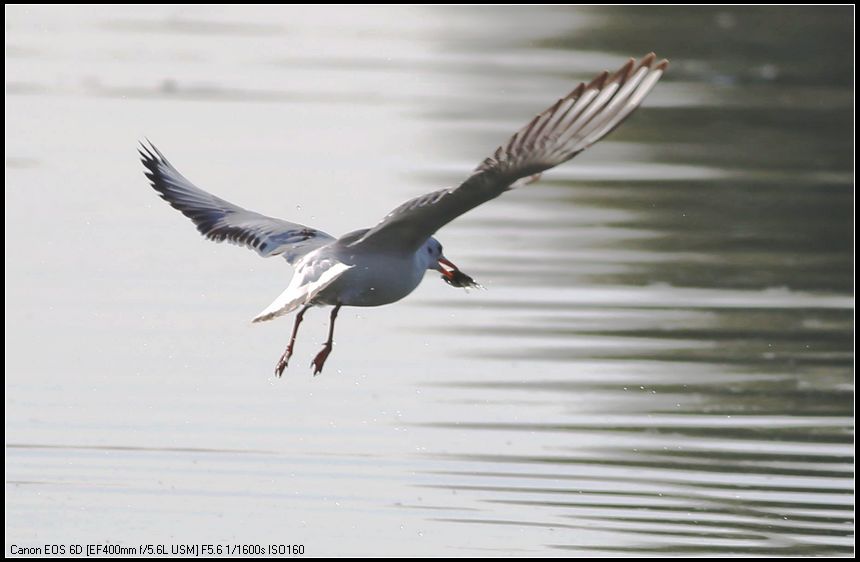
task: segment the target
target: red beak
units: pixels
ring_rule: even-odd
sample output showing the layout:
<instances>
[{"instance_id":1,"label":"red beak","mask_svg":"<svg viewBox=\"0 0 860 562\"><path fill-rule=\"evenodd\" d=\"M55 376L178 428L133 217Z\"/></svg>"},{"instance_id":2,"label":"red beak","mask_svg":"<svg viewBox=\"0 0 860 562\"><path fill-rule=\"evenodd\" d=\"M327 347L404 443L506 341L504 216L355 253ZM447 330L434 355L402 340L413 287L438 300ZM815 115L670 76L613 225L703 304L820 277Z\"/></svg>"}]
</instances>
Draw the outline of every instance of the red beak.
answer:
<instances>
[{"instance_id":1,"label":"red beak","mask_svg":"<svg viewBox=\"0 0 860 562\"><path fill-rule=\"evenodd\" d=\"M438 261L440 265L445 267L440 267L440 271L444 274L443 275L449 279L453 279L455 272L459 271L459 268L454 264L442 256ZM447 267L451 269L445 269Z\"/></svg>"}]
</instances>

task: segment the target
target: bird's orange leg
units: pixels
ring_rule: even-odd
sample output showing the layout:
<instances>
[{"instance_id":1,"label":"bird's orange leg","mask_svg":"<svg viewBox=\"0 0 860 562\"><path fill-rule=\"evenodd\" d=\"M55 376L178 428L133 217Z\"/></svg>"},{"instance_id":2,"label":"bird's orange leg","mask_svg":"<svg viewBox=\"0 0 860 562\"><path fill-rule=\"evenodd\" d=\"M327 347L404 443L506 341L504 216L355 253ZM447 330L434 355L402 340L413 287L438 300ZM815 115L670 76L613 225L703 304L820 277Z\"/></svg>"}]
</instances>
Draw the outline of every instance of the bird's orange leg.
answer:
<instances>
[{"instance_id":1,"label":"bird's orange leg","mask_svg":"<svg viewBox=\"0 0 860 562\"><path fill-rule=\"evenodd\" d=\"M338 304L333 309L331 313L328 338L324 345L323 349L319 352L312 362L312 366L314 367L314 376L320 373L328 356L332 350L333 340L333 336L335 321L339 310L342 305Z\"/></svg>"},{"instance_id":2,"label":"bird's orange leg","mask_svg":"<svg viewBox=\"0 0 860 562\"><path fill-rule=\"evenodd\" d=\"M280 377L287 366L290 358L293 354L294 346L298 330L305 313L312 305L306 305L297 315L295 321L291 337L288 345L285 351L280 358L275 369L275 374Z\"/></svg>"}]
</instances>

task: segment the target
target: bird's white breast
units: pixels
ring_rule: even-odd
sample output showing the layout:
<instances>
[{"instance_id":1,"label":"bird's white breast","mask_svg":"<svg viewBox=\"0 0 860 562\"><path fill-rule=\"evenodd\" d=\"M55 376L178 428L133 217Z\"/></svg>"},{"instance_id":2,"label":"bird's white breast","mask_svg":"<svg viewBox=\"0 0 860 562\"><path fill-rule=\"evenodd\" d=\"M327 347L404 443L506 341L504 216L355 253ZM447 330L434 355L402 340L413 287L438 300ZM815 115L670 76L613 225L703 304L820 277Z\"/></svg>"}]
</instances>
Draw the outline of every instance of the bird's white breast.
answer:
<instances>
[{"instance_id":1,"label":"bird's white breast","mask_svg":"<svg viewBox=\"0 0 860 562\"><path fill-rule=\"evenodd\" d=\"M333 305L338 303L349 306L377 306L395 302L410 294L420 283L427 268L418 264L414 256L356 254L356 255L341 256L341 260L352 267L342 274L314 300L319 303Z\"/></svg>"}]
</instances>

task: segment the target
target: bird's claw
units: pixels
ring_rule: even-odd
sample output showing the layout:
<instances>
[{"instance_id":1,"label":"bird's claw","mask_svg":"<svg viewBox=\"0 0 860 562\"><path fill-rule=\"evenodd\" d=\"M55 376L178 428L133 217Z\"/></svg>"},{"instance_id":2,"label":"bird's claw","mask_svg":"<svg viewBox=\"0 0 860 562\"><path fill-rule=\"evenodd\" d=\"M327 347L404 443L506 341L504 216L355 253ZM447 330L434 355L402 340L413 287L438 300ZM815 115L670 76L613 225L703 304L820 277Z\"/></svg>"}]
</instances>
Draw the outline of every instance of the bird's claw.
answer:
<instances>
[{"instance_id":1,"label":"bird's claw","mask_svg":"<svg viewBox=\"0 0 860 562\"><path fill-rule=\"evenodd\" d=\"M275 374L279 379L287 367L293 350L289 347L279 359L276 365L275 370Z\"/></svg>"},{"instance_id":2,"label":"bird's claw","mask_svg":"<svg viewBox=\"0 0 860 562\"><path fill-rule=\"evenodd\" d=\"M313 360L311 365L314 369L313 374L315 376L321 373L326 360L332 350L332 346L330 344L326 344L323 349L319 352Z\"/></svg>"}]
</instances>

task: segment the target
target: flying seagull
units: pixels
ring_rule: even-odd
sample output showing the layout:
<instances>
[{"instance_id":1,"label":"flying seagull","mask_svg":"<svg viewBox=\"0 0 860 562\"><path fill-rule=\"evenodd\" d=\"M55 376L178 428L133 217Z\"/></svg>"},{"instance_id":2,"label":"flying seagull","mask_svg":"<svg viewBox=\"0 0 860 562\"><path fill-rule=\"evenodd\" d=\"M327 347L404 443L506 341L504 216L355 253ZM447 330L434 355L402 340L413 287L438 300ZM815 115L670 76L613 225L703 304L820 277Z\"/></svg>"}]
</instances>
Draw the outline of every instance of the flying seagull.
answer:
<instances>
[{"instance_id":1,"label":"flying seagull","mask_svg":"<svg viewBox=\"0 0 860 562\"><path fill-rule=\"evenodd\" d=\"M614 73L603 72L588 83L582 83L546 110L537 115L477 167L460 185L419 196L397 207L372 228L350 232L338 238L317 229L252 212L202 190L185 178L154 145L141 143L139 151L152 187L171 205L193 221L202 235L217 242L226 241L253 249L262 257L281 256L296 269L287 289L275 301L253 319L254 323L269 320L298 310L289 342L274 371L280 378L293 353L297 332L307 310L313 306L332 306L327 342L311 363L315 375L321 372L332 349L335 319L342 306L377 306L393 303L407 296L419 285L427 269L438 270L446 282L455 287L475 287L480 286L444 256L440 242L432 236L440 228L466 212L506 192L537 180L542 172L567 161L610 133L639 106L668 67L668 60L657 61L653 52L638 61L631 59Z\"/></svg>"}]
</instances>

